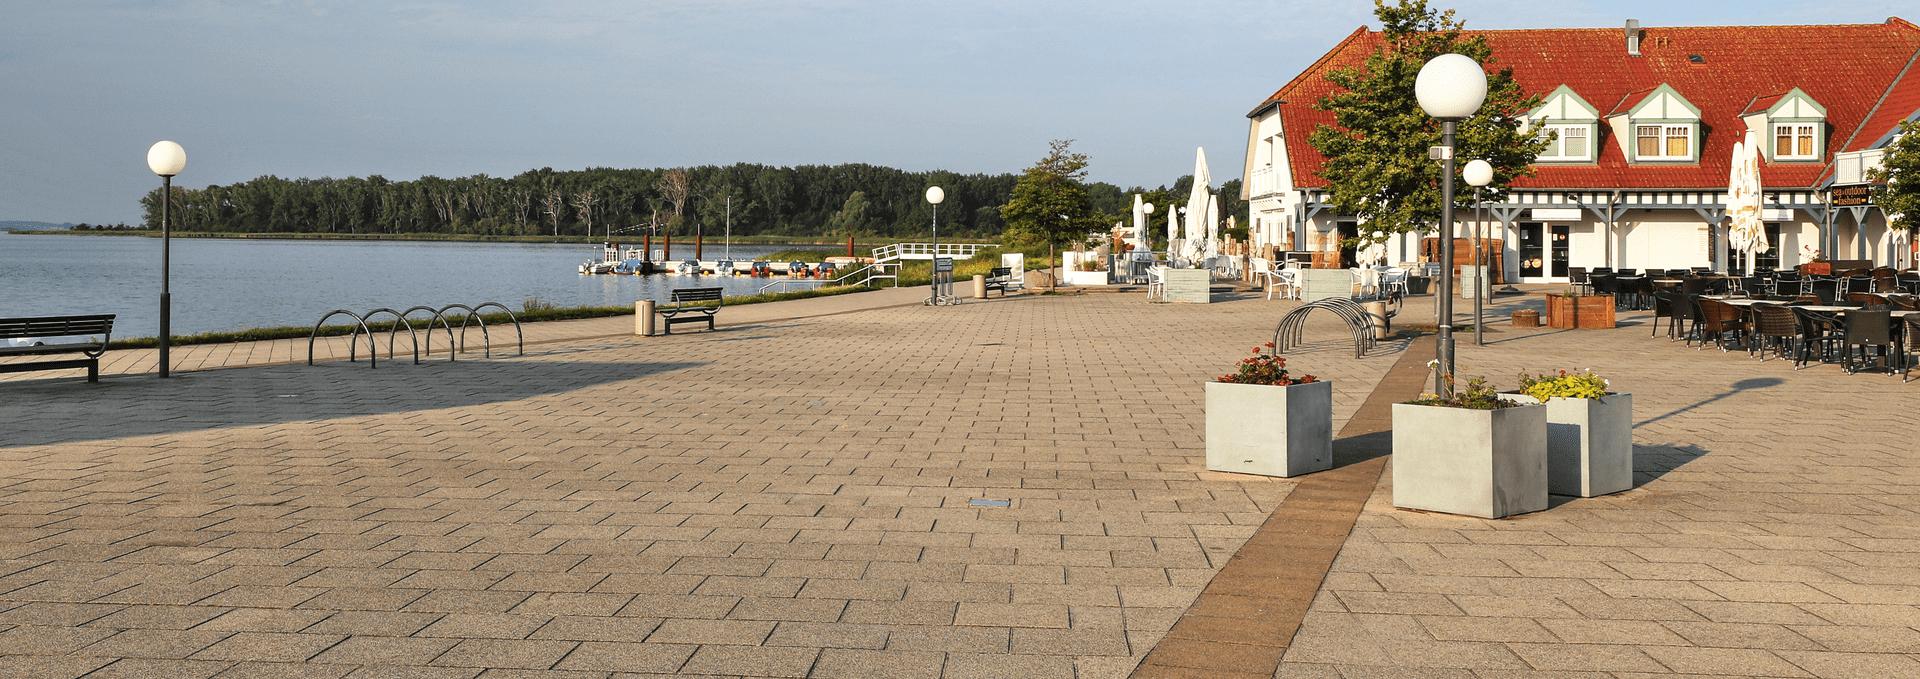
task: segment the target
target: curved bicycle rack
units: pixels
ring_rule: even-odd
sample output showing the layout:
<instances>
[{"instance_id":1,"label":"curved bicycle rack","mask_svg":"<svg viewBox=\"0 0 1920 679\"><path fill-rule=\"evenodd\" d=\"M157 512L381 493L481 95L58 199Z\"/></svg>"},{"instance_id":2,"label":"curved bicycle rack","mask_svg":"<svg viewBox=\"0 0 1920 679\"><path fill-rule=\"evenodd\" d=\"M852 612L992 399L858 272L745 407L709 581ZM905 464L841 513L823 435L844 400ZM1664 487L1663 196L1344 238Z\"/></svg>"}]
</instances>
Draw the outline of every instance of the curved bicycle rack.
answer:
<instances>
[{"instance_id":1,"label":"curved bicycle rack","mask_svg":"<svg viewBox=\"0 0 1920 679\"><path fill-rule=\"evenodd\" d=\"M1315 309L1324 309L1341 318L1353 333L1356 359L1362 357L1379 342L1364 307L1348 298L1335 297L1304 304L1290 311L1277 326L1274 337L1274 352L1278 354L1302 343L1307 318Z\"/></svg>"},{"instance_id":2,"label":"curved bicycle rack","mask_svg":"<svg viewBox=\"0 0 1920 679\"><path fill-rule=\"evenodd\" d=\"M442 315L440 311L428 306L414 306L400 313L403 318L413 312L423 310L433 314L433 319L429 320L426 330L427 337L426 344L426 354L431 355L432 328L437 321L448 333L449 361L456 360L457 351L453 333L448 320Z\"/></svg>"},{"instance_id":3,"label":"curved bicycle rack","mask_svg":"<svg viewBox=\"0 0 1920 679\"><path fill-rule=\"evenodd\" d=\"M416 365L420 363L420 344L418 335L409 321L401 312L385 307L372 310L366 313L364 319L370 319L380 313L388 313L396 316L397 320L390 329L389 336L389 354L390 358L396 355L394 351L394 344L398 329L403 325L409 330L411 340L413 345L414 361Z\"/></svg>"},{"instance_id":4,"label":"curved bicycle rack","mask_svg":"<svg viewBox=\"0 0 1920 679\"><path fill-rule=\"evenodd\" d=\"M313 364L314 345L318 331L325 321L336 315L344 314L354 318L358 326L354 333L353 338L357 338L360 331L365 330L368 336L370 367L377 368L377 348L374 343L373 336L363 317L350 311L344 310L334 310L322 317L315 325L309 339L309 351L308 366ZM356 353L357 345L350 337L349 344L349 362L356 360Z\"/></svg>"},{"instance_id":5,"label":"curved bicycle rack","mask_svg":"<svg viewBox=\"0 0 1920 679\"><path fill-rule=\"evenodd\" d=\"M417 330L407 315L423 310L434 315L426 327L427 334L426 353L430 355L434 323L438 323L447 333L449 346L449 361L455 360L458 353L465 350L465 331L470 323L477 323L482 332L485 356L491 358L491 340L485 321L478 310L492 307L500 309L515 324L519 355L524 356L524 331L516 315L504 305L497 302L486 302L473 307L459 304L451 304L438 309L426 306L417 306L400 311L384 307L372 310L363 315L342 309L329 312L316 323L309 337L308 365L314 363L314 350L319 330L328 320L337 315L347 315L355 320L356 326L349 337L349 361L357 361L358 338L364 331L368 341L370 367L377 368L377 345L367 319L381 313L393 314L397 320L389 331L389 356L393 355L398 331L404 324L414 345L414 364L420 364L421 347ZM447 312L454 309L465 310L462 325L457 341Z\"/></svg>"}]
</instances>

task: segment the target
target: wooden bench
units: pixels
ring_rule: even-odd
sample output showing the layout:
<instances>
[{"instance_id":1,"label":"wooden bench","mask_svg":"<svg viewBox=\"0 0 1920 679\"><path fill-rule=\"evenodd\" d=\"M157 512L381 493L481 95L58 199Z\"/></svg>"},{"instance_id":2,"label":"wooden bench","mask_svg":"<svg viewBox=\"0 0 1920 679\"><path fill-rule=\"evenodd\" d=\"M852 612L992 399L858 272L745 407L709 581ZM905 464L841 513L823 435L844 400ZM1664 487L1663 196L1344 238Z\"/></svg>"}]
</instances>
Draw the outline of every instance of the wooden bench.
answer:
<instances>
[{"instance_id":1,"label":"wooden bench","mask_svg":"<svg viewBox=\"0 0 1920 679\"><path fill-rule=\"evenodd\" d=\"M997 289L1005 296L1012 281L1011 267L996 267L991 269L985 280L985 291L991 291Z\"/></svg>"},{"instance_id":2,"label":"wooden bench","mask_svg":"<svg viewBox=\"0 0 1920 679\"><path fill-rule=\"evenodd\" d=\"M673 323L706 321L709 330L714 329L714 318L722 305L723 293L721 287L708 287L706 288L681 288L671 290L669 302L673 306L661 308L659 312L663 317L665 325L665 334L670 334Z\"/></svg>"},{"instance_id":3,"label":"wooden bench","mask_svg":"<svg viewBox=\"0 0 1920 679\"><path fill-rule=\"evenodd\" d=\"M27 355L45 355L79 353L87 357L49 361L0 363L0 373L75 368L87 368L89 382L98 382L99 357L106 351L115 314L76 316L7 318L0 320L0 338L26 339L89 336L89 340L70 340L51 344L39 343L29 346L0 346L0 357Z\"/></svg>"}]
</instances>

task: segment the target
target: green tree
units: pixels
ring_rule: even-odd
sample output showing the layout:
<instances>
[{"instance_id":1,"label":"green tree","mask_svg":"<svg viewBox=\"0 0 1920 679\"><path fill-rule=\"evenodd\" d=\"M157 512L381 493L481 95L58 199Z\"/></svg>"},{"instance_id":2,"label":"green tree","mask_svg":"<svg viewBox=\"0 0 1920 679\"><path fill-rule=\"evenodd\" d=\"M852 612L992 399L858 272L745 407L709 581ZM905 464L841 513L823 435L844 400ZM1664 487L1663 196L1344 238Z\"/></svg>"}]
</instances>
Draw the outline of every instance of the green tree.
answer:
<instances>
[{"instance_id":1,"label":"green tree","mask_svg":"<svg viewBox=\"0 0 1920 679\"><path fill-rule=\"evenodd\" d=\"M1010 243L1046 243L1049 250L1049 265L1053 266L1056 246L1084 238L1089 231L1101 230L1106 218L1095 213L1089 192L1083 182L1087 174L1088 156L1070 151L1071 140L1052 140L1049 155L1026 170L1013 189L1011 199L999 211L1007 225L1003 238Z\"/></svg>"},{"instance_id":2,"label":"green tree","mask_svg":"<svg viewBox=\"0 0 1920 679\"><path fill-rule=\"evenodd\" d=\"M1905 121L1900 126L1900 135L1886 148L1881 169L1872 170L1869 175L1872 180L1885 183L1876 187L1874 200L1889 217L1890 228L1911 230L1920 226L1920 121Z\"/></svg>"},{"instance_id":3,"label":"green tree","mask_svg":"<svg viewBox=\"0 0 1920 679\"><path fill-rule=\"evenodd\" d=\"M868 201L864 192L855 191L848 197L841 210L833 215L826 224L826 235L835 236L854 236L863 235L868 225Z\"/></svg>"},{"instance_id":4,"label":"green tree","mask_svg":"<svg viewBox=\"0 0 1920 679\"><path fill-rule=\"evenodd\" d=\"M1315 108L1335 114L1335 126L1320 125L1310 134L1309 143L1327 159L1319 174L1328 181L1330 198L1339 213L1361 217L1372 230L1386 234L1415 232L1435 228L1441 218L1440 163L1429 159L1429 148L1440 143L1442 125L1419 108L1414 87L1419 70L1428 60L1445 53L1461 53L1484 65L1495 61L1483 36L1465 36L1453 10L1435 12L1422 0L1399 0L1392 5L1376 0L1376 15L1383 24L1382 41L1361 65L1337 70L1327 78L1341 89L1318 100ZM1514 178L1532 175L1531 163L1547 142L1519 129L1525 113L1540 106L1540 96L1523 94L1509 67L1489 75L1487 98L1476 115L1458 123L1455 144L1456 171L1470 159L1486 159L1494 168L1494 180L1488 187L1496 198ZM1470 207L1472 191L1456 191L1456 208Z\"/></svg>"}]
</instances>

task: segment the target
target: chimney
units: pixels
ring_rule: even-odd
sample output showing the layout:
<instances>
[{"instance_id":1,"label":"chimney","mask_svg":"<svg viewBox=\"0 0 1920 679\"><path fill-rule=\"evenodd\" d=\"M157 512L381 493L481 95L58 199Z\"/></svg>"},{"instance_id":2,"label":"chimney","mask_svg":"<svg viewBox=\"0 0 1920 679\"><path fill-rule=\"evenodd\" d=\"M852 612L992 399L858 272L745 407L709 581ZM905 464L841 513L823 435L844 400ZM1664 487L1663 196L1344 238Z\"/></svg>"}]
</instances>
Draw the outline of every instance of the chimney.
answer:
<instances>
[{"instance_id":1,"label":"chimney","mask_svg":"<svg viewBox=\"0 0 1920 679\"><path fill-rule=\"evenodd\" d=\"M1626 49L1629 56L1636 57L1642 56L1640 51L1641 31L1638 19L1630 19L1626 21L1625 28Z\"/></svg>"}]
</instances>

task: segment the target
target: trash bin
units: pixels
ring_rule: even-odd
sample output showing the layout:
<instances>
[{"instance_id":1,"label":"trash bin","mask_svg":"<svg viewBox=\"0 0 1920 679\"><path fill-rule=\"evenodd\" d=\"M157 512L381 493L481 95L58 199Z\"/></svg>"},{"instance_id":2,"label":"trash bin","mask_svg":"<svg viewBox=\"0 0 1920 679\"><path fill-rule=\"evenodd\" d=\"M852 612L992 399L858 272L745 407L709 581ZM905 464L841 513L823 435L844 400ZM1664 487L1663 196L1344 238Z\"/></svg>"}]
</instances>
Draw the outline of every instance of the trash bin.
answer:
<instances>
[{"instance_id":1,"label":"trash bin","mask_svg":"<svg viewBox=\"0 0 1920 679\"><path fill-rule=\"evenodd\" d=\"M1432 279L1424 276L1409 276L1406 282L1408 294L1428 294L1428 290Z\"/></svg>"}]
</instances>

